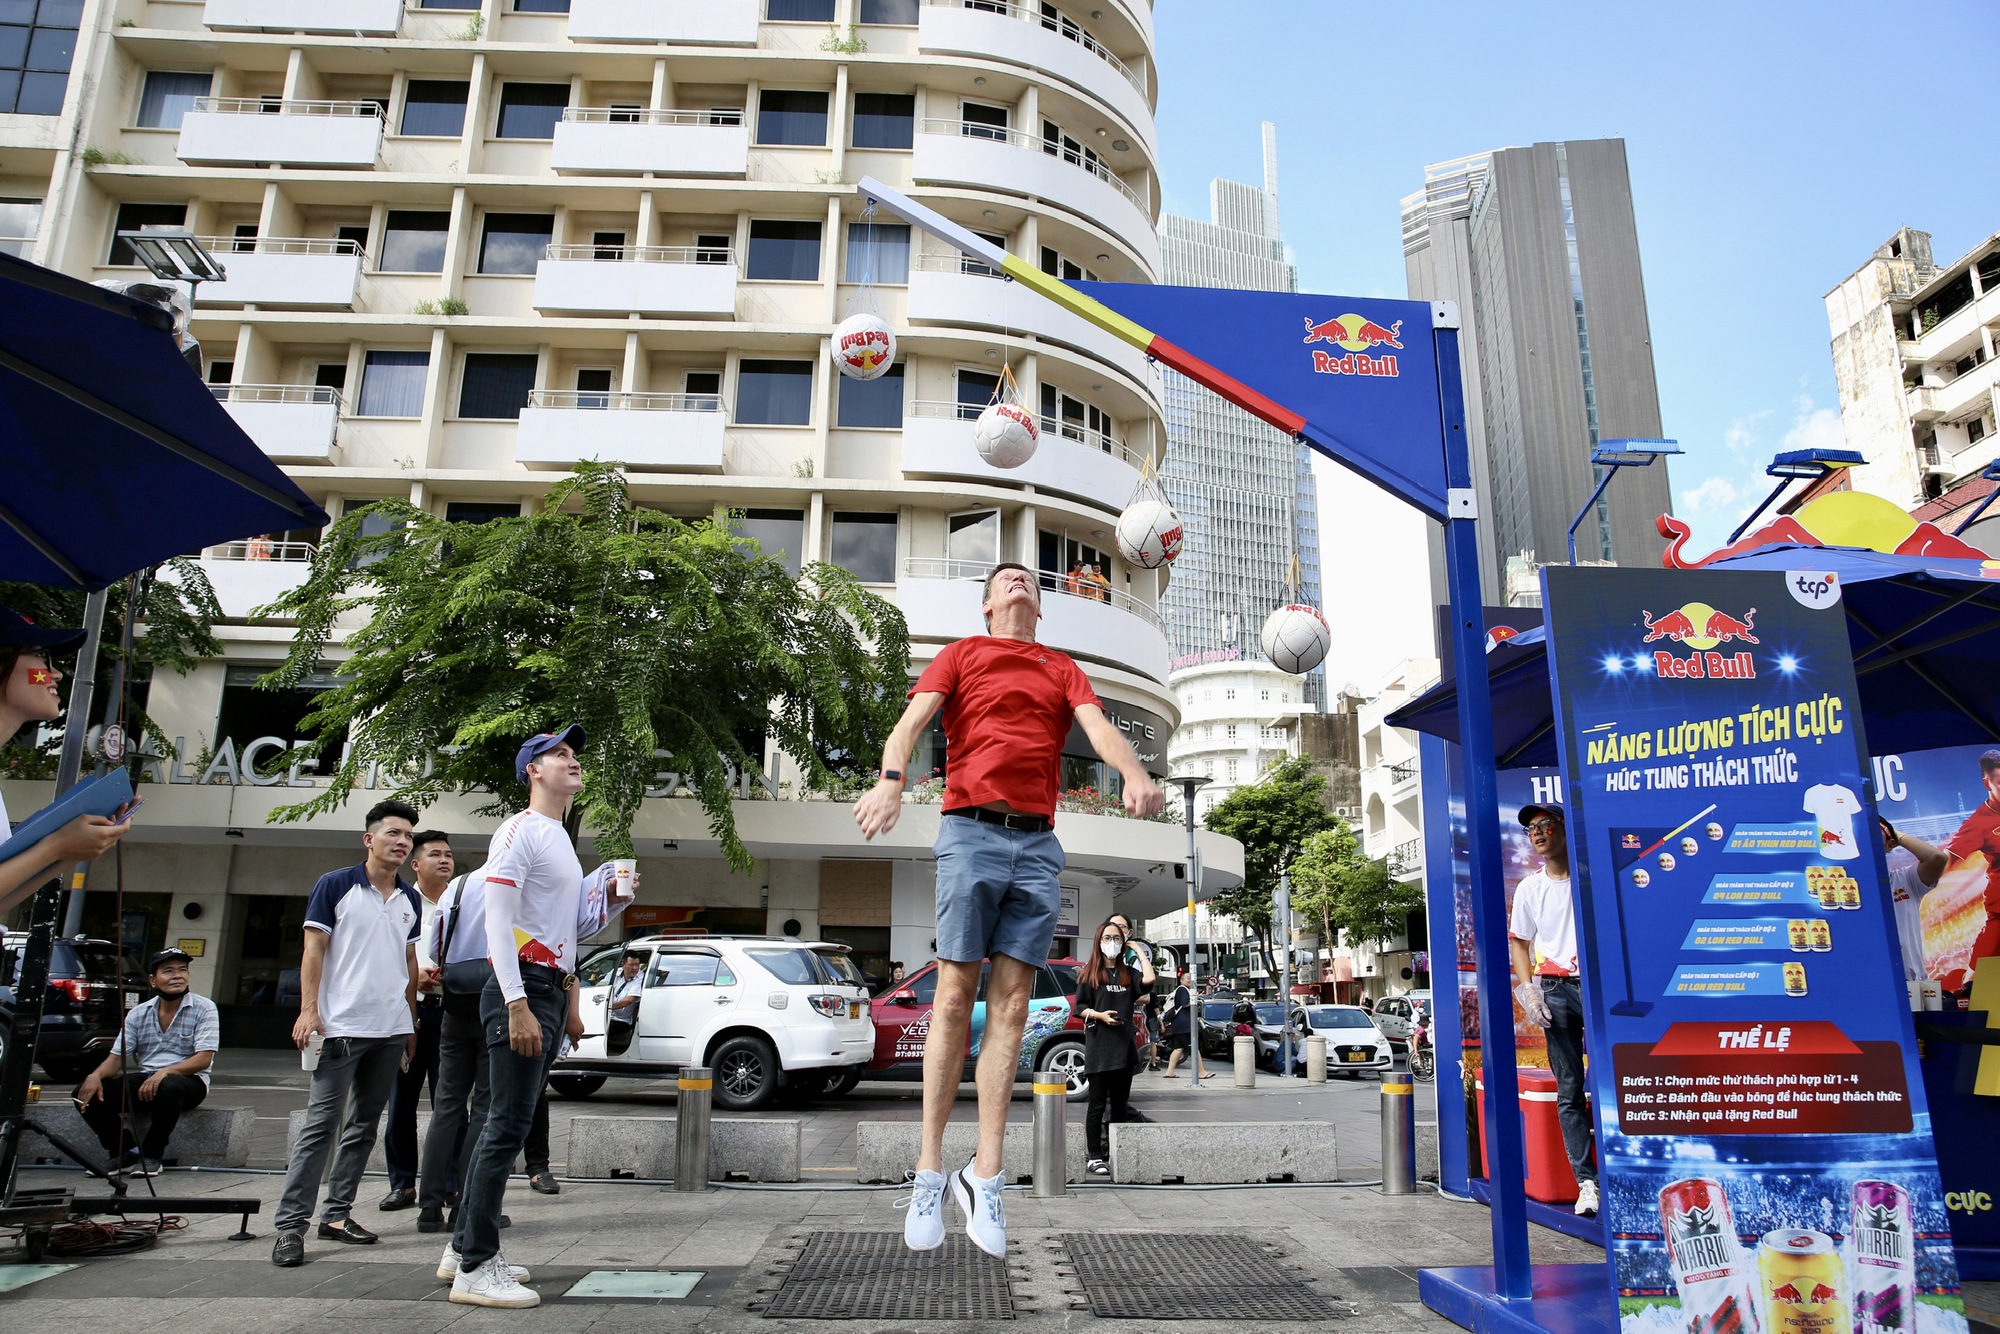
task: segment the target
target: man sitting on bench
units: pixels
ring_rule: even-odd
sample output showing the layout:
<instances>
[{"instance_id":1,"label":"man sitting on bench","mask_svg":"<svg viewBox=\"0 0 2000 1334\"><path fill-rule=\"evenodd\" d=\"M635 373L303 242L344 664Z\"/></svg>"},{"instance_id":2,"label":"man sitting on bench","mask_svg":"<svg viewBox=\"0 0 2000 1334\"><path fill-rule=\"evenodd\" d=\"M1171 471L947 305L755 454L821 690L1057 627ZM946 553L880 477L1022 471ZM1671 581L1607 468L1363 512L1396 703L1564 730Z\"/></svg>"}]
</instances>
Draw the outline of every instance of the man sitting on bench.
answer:
<instances>
[{"instance_id":1,"label":"man sitting on bench","mask_svg":"<svg viewBox=\"0 0 2000 1334\"><path fill-rule=\"evenodd\" d=\"M156 995L130 1012L105 1062L83 1080L72 1098L111 1160L114 1171L133 1171L148 1177L158 1175L168 1144L182 1114L206 1100L211 1065L219 1045L219 1012L212 1001L190 992L189 954L171 947L151 956L148 979ZM125 1132L124 1113L144 1110L151 1116L147 1131L137 1147L126 1148L133 1138ZM138 1070L128 1074L123 1067L128 1054Z\"/></svg>"}]
</instances>

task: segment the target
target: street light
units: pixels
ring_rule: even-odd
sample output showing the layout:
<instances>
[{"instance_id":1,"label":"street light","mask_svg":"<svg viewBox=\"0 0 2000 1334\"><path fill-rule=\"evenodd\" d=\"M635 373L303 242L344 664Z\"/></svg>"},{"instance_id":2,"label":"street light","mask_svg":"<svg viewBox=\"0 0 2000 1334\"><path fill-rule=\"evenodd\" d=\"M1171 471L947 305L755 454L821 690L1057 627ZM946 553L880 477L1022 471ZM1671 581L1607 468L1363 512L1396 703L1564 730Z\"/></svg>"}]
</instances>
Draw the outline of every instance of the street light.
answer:
<instances>
[{"instance_id":1,"label":"street light","mask_svg":"<svg viewBox=\"0 0 2000 1334\"><path fill-rule=\"evenodd\" d=\"M1676 441L1663 439L1622 438L1602 441L1592 448L1591 463L1602 469L1595 488L1568 528L1567 535L1569 565L1576 565L1576 530L1604 492L1613 476L1620 468L1650 466L1658 457L1683 453Z\"/></svg>"},{"instance_id":2,"label":"street light","mask_svg":"<svg viewBox=\"0 0 2000 1334\"><path fill-rule=\"evenodd\" d=\"M1963 535L1971 525L1976 522L2000 495L2000 485L1996 485L1995 489L1982 498L1963 521L1956 525L1953 531L1954 535ZM1985 467L1979 475L1980 479L2000 483L2000 458Z\"/></svg>"},{"instance_id":3,"label":"street light","mask_svg":"<svg viewBox=\"0 0 2000 1334\"><path fill-rule=\"evenodd\" d=\"M1730 534L1728 542L1735 542L1794 480L1802 478L1817 481L1835 470L1861 465L1866 461L1861 453L1848 450L1811 448L1778 453L1765 469L1766 475L1779 479L1777 485L1753 511Z\"/></svg>"},{"instance_id":4,"label":"street light","mask_svg":"<svg viewBox=\"0 0 2000 1334\"><path fill-rule=\"evenodd\" d=\"M161 280L185 282L190 286L190 307L201 282L226 280L226 271L190 231L120 231L117 238L125 243L152 274Z\"/></svg>"},{"instance_id":5,"label":"street light","mask_svg":"<svg viewBox=\"0 0 2000 1334\"><path fill-rule=\"evenodd\" d=\"M1190 1001L1191 1086L1199 1091L1202 1079L1200 1042L1201 1002L1198 967L1198 928L1196 905L1200 884L1200 866L1195 834L1195 796L1212 779L1196 774L1172 776L1168 781L1181 788L1187 841L1188 869L1188 962Z\"/></svg>"}]
</instances>

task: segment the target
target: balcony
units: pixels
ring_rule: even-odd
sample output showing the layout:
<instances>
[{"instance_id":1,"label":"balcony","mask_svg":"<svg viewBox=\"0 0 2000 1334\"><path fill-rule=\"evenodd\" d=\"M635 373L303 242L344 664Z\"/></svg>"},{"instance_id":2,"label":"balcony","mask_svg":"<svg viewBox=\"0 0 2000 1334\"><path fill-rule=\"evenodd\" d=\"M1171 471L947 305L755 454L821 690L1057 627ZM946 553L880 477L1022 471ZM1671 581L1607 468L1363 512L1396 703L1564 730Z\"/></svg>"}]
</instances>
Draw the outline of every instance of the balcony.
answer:
<instances>
[{"instance_id":1,"label":"balcony","mask_svg":"<svg viewBox=\"0 0 2000 1334\"><path fill-rule=\"evenodd\" d=\"M208 28L276 32L351 35L393 36L399 31L404 7L403 0L270 0L207 0L202 21Z\"/></svg>"},{"instance_id":2,"label":"balcony","mask_svg":"<svg viewBox=\"0 0 2000 1334\"><path fill-rule=\"evenodd\" d=\"M304 584L309 576L317 548L311 543L254 538L207 549L200 558L201 568L210 581L225 619L248 619L253 610Z\"/></svg>"},{"instance_id":3,"label":"balcony","mask_svg":"<svg viewBox=\"0 0 2000 1334\"><path fill-rule=\"evenodd\" d=\"M519 419L516 458L527 467L567 469L586 459L616 462L631 470L721 473L724 463L726 409L717 395L535 390Z\"/></svg>"},{"instance_id":4,"label":"balcony","mask_svg":"<svg viewBox=\"0 0 2000 1334\"><path fill-rule=\"evenodd\" d=\"M676 176L711 177L743 177L748 169L749 131L741 109L675 111L658 109L570 107L555 130L551 162L556 172L634 175L647 172Z\"/></svg>"},{"instance_id":5,"label":"balcony","mask_svg":"<svg viewBox=\"0 0 2000 1334\"><path fill-rule=\"evenodd\" d=\"M1107 590L1102 601L1043 588L1043 617L1038 628L1039 641L1067 653L1132 670L1164 685L1168 670L1168 648L1157 610L1121 592ZM914 558L906 560L897 587L897 603L905 615L912 638L954 640L980 631L983 582L991 563Z\"/></svg>"},{"instance_id":6,"label":"balcony","mask_svg":"<svg viewBox=\"0 0 2000 1334\"><path fill-rule=\"evenodd\" d=\"M1143 459L1112 438L1043 417L1040 442L1033 457L1017 468L1004 469L985 462L973 444L974 421L979 411L950 401L920 400L913 404L903 424L902 470L905 476L968 479L984 483L1031 485L1038 489L1074 496L1116 512L1133 496Z\"/></svg>"},{"instance_id":7,"label":"balcony","mask_svg":"<svg viewBox=\"0 0 2000 1334\"><path fill-rule=\"evenodd\" d=\"M1422 839L1408 840L1397 845L1387 855L1388 869L1392 875L1401 876L1412 875L1421 869L1423 862Z\"/></svg>"},{"instance_id":8,"label":"balcony","mask_svg":"<svg viewBox=\"0 0 2000 1334\"><path fill-rule=\"evenodd\" d=\"M569 34L573 41L622 42L657 42L678 44L755 46L757 42L763 0L571 0Z\"/></svg>"},{"instance_id":9,"label":"balcony","mask_svg":"<svg viewBox=\"0 0 2000 1334\"><path fill-rule=\"evenodd\" d=\"M359 245L350 240L327 238L267 238L201 237L200 242L223 263L227 280L203 284L197 295L203 305L254 305L262 307L310 309L350 309L356 296L363 258Z\"/></svg>"},{"instance_id":10,"label":"balcony","mask_svg":"<svg viewBox=\"0 0 2000 1334\"><path fill-rule=\"evenodd\" d=\"M967 8L960 0L929 0L919 15L919 52L1001 60L1052 76L1109 106L1136 135L1149 158L1157 158L1153 113L1145 78L1071 20L1061 16L1045 16L1038 8L1014 4L983 3L980 9Z\"/></svg>"},{"instance_id":11,"label":"balcony","mask_svg":"<svg viewBox=\"0 0 2000 1334\"><path fill-rule=\"evenodd\" d=\"M550 245L546 258L538 262L533 301L537 310L616 314L636 313L661 316L733 316L738 270L732 262L711 262L718 252L686 247L606 247L586 245Z\"/></svg>"},{"instance_id":12,"label":"balcony","mask_svg":"<svg viewBox=\"0 0 2000 1334\"><path fill-rule=\"evenodd\" d=\"M1000 332L1027 333L1077 349L1110 364L1157 398L1158 390L1145 353L1021 284L1007 280L981 264L954 256L920 255L912 261L906 305L908 323L986 327Z\"/></svg>"},{"instance_id":13,"label":"balcony","mask_svg":"<svg viewBox=\"0 0 2000 1334\"><path fill-rule=\"evenodd\" d=\"M367 168L375 166L383 137L382 107L374 101L315 101L250 98L199 97L183 119L177 155L186 162L231 165L337 166Z\"/></svg>"},{"instance_id":14,"label":"balcony","mask_svg":"<svg viewBox=\"0 0 2000 1334\"><path fill-rule=\"evenodd\" d=\"M1398 790L1417 780L1419 776L1419 763L1413 760L1390 766L1391 791Z\"/></svg>"},{"instance_id":15,"label":"balcony","mask_svg":"<svg viewBox=\"0 0 2000 1334\"><path fill-rule=\"evenodd\" d=\"M926 118L914 138L912 176L918 184L959 186L985 191L997 190L1031 196L1065 209L1106 229L1136 255L1148 274L1157 277L1162 260L1149 200L1103 165L1071 155L1047 152L1040 137L981 124Z\"/></svg>"},{"instance_id":16,"label":"balcony","mask_svg":"<svg viewBox=\"0 0 2000 1334\"><path fill-rule=\"evenodd\" d=\"M336 451L339 420L344 409L339 394L331 388L312 385L235 384L210 386L229 414L266 455L275 461L291 463L337 463Z\"/></svg>"}]
</instances>

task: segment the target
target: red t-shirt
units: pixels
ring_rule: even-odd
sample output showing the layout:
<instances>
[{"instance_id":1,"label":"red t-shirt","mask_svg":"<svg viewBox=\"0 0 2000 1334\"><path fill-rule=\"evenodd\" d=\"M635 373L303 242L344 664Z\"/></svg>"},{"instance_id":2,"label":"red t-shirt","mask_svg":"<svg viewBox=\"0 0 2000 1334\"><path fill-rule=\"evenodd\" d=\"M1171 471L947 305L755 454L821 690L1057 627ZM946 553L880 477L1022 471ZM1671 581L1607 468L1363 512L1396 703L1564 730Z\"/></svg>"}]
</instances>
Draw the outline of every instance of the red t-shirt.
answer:
<instances>
[{"instance_id":1,"label":"red t-shirt","mask_svg":"<svg viewBox=\"0 0 2000 1334\"><path fill-rule=\"evenodd\" d=\"M948 756L947 786L943 806L946 811L1001 801L1018 811L1053 816L1059 787L1061 753L1077 708L1101 703L1084 674L1066 654L1037 643L980 635L950 644L929 664L909 694L940 693Z\"/></svg>"},{"instance_id":2,"label":"red t-shirt","mask_svg":"<svg viewBox=\"0 0 2000 1334\"><path fill-rule=\"evenodd\" d=\"M1987 862L1987 883L1984 895L1985 907L1990 915L2000 915L2000 801L1989 798L1970 814L1959 829L1942 848L1955 859L1964 859L1976 852L1984 852Z\"/></svg>"}]
</instances>

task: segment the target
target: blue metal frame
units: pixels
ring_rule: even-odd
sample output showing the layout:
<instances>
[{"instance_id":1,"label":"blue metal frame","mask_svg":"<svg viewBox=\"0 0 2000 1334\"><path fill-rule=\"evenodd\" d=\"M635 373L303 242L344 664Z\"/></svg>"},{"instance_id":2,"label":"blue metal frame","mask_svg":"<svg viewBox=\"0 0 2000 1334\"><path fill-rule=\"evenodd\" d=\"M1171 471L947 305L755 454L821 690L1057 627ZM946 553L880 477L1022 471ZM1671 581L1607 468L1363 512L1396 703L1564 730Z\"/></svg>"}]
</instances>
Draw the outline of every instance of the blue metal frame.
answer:
<instances>
[{"instance_id":1,"label":"blue metal frame","mask_svg":"<svg viewBox=\"0 0 2000 1334\"><path fill-rule=\"evenodd\" d=\"M1452 787L1446 778L1454 761L1452 744L1426 733L1418 733L1419 772L1424 776L1421 793L1422 835L1429 854L1425 857L1426 905L1430 931L1433 997L1431 1035L1433 1045L1441 1188L1456 1194L1467 1194L1470 1171L1463 1075L1464 1046L1460 1020L1456 928L1455 856L1449 855L1452 844L1451 807Z\"/></svg>"}]
</instances>

